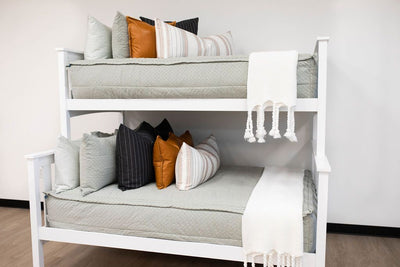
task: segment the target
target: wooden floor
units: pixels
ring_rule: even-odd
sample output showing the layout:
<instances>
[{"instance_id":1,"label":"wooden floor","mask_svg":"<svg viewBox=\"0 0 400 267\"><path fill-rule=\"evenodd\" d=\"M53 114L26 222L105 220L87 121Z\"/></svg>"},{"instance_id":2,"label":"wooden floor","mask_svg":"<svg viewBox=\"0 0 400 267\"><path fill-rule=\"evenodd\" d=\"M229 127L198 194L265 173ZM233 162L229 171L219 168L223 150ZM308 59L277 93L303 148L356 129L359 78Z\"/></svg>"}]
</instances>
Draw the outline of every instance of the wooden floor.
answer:
<instances>
[{"instance_id":1,"label":"wooden floor","mask_svg":"<svg viewBox=\"0 0 400 267\"><path fill-rule=\"evenodd\" d=\"M121 267L128 266L181 267L186 266L195 267L202 266L219 267L244 266L240 263L161 254L97 247L51 242L44 244L45 267L75 266L73 267L88 266L98 267L107 266L116 266ZM327 253L327 267L342 267L375 266L384 267L400 267L400 239L332 234L328 234ZM0 267L32 266L31 262L29 211L25 209L17 209L0 207Z\"/></svg>"}]
</instances>

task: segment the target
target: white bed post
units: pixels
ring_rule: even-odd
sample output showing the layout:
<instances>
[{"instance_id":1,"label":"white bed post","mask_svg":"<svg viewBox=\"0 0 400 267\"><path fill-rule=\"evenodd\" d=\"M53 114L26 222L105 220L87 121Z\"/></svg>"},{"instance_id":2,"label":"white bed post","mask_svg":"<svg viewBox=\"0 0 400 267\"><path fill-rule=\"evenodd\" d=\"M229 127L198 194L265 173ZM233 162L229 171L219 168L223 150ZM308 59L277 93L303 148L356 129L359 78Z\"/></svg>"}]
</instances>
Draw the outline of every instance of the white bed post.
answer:
<instances>
[{"instance_id":1,"label":"white bed post","mask_svg":"<svg viewBox=\"0 0 400 267\"><path fill-rule=\"evenodd\" d=\"M318 105L317 112L314 116L313 121L313 141L314 159L316 163L315 170L315 176L317 184L318 196L318 210L316 236L316 267L325 267L326 241L327 218L328 202L328 180L330 169L328 161L325 154L326 117L326 104L327 82L327 47L329 39L328 37L323 37L318 39L316 49L318 68Z\"/></svg>"},{"instance_id":2,"label":"white bed post","mask_svg":"<svg viewBox=\"0 0 400 267\"><path fill-rule=\"evenodd\" d=\"M66 102L69 97L68 75L67 74L66 66L68 66L71 61L83 59L83 53L81 52L69 50L62 48L56 48L58 56L59 85L59 92L60 112L61 134L67 138L70 138L70 112L67 108L67 104Z\"/></svg>"},{"instance_id":3,"label":"white bed post","mask_svg":"<svg viewBox=\"0 0 400 267\"><path fill-rule=\"evenodd\" d=\"M29 195L30 216L31 228L32 256L33 262L34 267L44 267L43 246L43 242L39 238L39 229L42 225L41 209L40 196L40 183L39 179L40 175L40 169L38 166L38 159L28 158L28 173Z\"/></svg>"},{"instance_id":4,"label":"white bed post","mask_svg":"<svg viewBox=\"0 0 400 267\"><path fill-rule=\"evenodd\" d=\"M54 151L47 151L43 152L24 156L28 161L28 174L29 196L30 217L31 229L32 257L34 267L44 267L43 242L40 238L40 229L42 226L41 201L41 197L40 178L43 177L44 183L44 191L50 191L52 186L51 179L51 164L54 163Z\"/></svg>"}]
</instances>

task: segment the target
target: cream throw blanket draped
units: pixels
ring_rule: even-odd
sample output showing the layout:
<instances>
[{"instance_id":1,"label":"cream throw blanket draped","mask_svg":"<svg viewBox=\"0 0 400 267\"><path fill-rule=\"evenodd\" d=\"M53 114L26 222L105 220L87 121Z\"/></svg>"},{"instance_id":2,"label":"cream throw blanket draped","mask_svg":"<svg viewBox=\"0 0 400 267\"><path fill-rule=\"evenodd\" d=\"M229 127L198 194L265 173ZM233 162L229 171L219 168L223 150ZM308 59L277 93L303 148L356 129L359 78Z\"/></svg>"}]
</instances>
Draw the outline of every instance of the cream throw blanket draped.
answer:
<instances>
[{"instance_id":1,"label":"cream throw blanket draped","mask_svg":"<svg viewBox=\"0 0 400 267\"><path fill-rule=\"evenodd\" d=\"M247 266L248 259L254 265L255 256L261 256L263 259L264 267L270 267L274 264L279 267L284 266L298 267L302 265L303 245L303 223L302 214L303 192L303 182L304 170L298 170L279 167L265 167L263 174L259 181L253 190L248 202L242 218L242 240L245 257L244 266Z\"/></svg>"},{"instance_id":2,"label":"cream throw blanket draped","mask_svg":"<svg viewBox=\"0 0 400 267\"><path fill-rule=\"evenodd\" d=\"M287 125L287 129L284 135L292 142L298 142L294 130L295 126L294 115L294 108L296 104L297 94L297 73L298 51L281 51L279 52L259 52L251 53L249 57L249 62L247 88L247 97L248 117L244 136L245 140L251 143L258 139L258 143L265 143L266 131L264 127L264 110L268 107L272 107L272 128L269 133L274 138L280 138L279 127L279 107L286 106L288 110ZM252 111L255 109L257 113L257 128L255 137L253 132Z\"/></svg>"}]
</instances>

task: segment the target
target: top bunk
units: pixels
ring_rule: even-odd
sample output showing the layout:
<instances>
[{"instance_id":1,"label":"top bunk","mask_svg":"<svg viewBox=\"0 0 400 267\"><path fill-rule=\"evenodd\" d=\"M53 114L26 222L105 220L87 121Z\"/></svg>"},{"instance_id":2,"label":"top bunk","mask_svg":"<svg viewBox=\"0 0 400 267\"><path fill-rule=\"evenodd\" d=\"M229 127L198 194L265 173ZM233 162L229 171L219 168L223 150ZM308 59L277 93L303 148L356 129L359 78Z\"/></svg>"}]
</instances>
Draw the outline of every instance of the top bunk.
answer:
<instances>
[{"instance_id":1,"label":"top bunk","mask_svg":"<svg viewBox=\"0 0 400 267\"><path fill-rule=\"evenodd\" d=\"M247 111L246 89L248 65L248 56L206 57L176 58L165 59L141 58L92 60L83 60L83 53L62 48L57 50L59 56L60 94L62 109L71 112L70 116L99 111L241 111ZM319 106L324 105L326 90L326 77L327 43L330 38L318 38L313 54L299 54L297 73L297 112L318 112Z\"/></svg>"}]
</instances>

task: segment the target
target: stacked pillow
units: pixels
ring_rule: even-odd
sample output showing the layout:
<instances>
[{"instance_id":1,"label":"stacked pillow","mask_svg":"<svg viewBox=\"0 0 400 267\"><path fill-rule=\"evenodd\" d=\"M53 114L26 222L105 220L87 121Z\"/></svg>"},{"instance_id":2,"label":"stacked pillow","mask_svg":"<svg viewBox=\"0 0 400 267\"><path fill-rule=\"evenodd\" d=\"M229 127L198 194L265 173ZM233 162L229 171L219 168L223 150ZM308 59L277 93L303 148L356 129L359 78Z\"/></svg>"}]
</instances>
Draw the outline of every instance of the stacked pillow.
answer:
<instances>
[{"instance_id":1,"label":"stacked pillow","mask_svg":"<svg viewBox=\"0 0 400 267\"><path fill-rule=\"evenodd\" d=\"M120 125L117 137L116 160L116 169L118 184L118 186L121 190L134 189L155 181L155 177L153 165L153 148L156 138L164 139L167 140L170 133L173 133L172 127L165 118L159 125L154 128L148 123L144 121L134 130L133 130L122 124Z\"/></svg>"},{"instance_id":2,"label":"stacked pillow","mask_svg":"<svg viewBox=\"0 0 400 267\"><path fill-rule=\"evenodd\" d=\"M122 14L123 13L117 12L111 29L94 18L90 16L88 18L88 30L84 58L90 60L113 58L160 58L194 56L206 56L233 55L233 46L232 37L230 32L223 34L201 38L197 37L199 17L176 22L172 21L163 22L158 19L154 20L143 17L139 20Z\"/></svg>"},{"instance_id":3,"label":"stacked pillow","mask_svg":"<svg viewBox=\"0 0 400 267\"><path fill-rule=\"evenodd\" d=\"M115 181L115 134L107 134L100 132L92 132L91 135L85 134L82 139L76 140L70 140L62 136L59 137L55 151L55 191L58 193L76 188L81 184L81 190L83 195L96 191L106 185Z\"/></svg>"},{"instance_id":4,"label":"stacked pillow","mask_svg":"<svg viewBox=\"0 0 400 267\"><path fill-rule=\"evenodd\" d=\"M56 174L55 181L55 189L56 193L73 189L79 186L83 196L99 190L107 185L118 182L118 187L122 190L138 188L155 181L157 188L162 189L167 187L176 180L177 189L184 190L191 189L210 179L217 171L220 164L219 151L215 137L211 136L194 148L191 133L187 131L179 137L175 135L169 123L165 118L156 128L144 121L137 128L133 130L122 124L114 134L108 134L97 132L83 135L82 139L73 141L61 136L58 141L55 153Z\"/></svg>"},{"instance_id":5,"label":"stacked pillow","mask_svg":"<svg viewBox=\"0 0 400 267\"><path fill-rule=\"evenodd\" d=\"M175 166L178 153L180 149L183 144L193 146L193 142L192 137L189 131L187 131L179 137L171 132L167 140L164 140L158 135L154 145L153 154L153 162L157 187L160 189L166 188L168 186L174 181L175 177Z\"/></svg>"}]
</instances>

